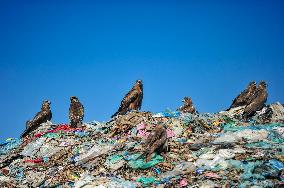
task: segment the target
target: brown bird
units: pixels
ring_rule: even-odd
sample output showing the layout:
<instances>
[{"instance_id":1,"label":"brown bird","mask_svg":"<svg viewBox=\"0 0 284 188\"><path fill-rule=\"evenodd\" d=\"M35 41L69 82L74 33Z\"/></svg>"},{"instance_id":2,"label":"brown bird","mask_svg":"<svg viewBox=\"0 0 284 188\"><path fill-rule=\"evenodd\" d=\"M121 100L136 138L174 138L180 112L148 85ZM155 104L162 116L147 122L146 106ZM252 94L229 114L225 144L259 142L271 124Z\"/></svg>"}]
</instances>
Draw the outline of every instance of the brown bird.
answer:
<instances>
[{"instance_id":1,"label":"brown bird","mask_svg":"<svg viewBox=\"0 0 284 188\"><path fill-rule=\"evenodd\" d=\"M142 105L143 93L143 87L142 80L137 80L135 84L132 88L125 96L121 102L120 106L116 113L110 117L113 117L117 115L123 115L127 113L128 111L133 110L140 110Z\"/></svg>"},{"instance_id":2,"label":"brown bird","mask_svg":"<svg viewBox=\"0 0 284 188\"><path fill-rule=\"evenodd\" d=\"M193 107L192 99L188 97L183 97L185 98L181 101L184 103L183 106L182 106L176 110L183 112L184 113L192 113L192 114L196 112L194 105Z\"/></svg>"},{"instance_id":3,"label":"brown bird","mask_svg":"<svg viewBox=\"0 0 284 188\"><path fill-rule=\"evenodd\" d=\"M81 104L79 100L76 96L72 96L71 98L70 96L70 100L69 117L71 127L75 128L82 125L82 123L84 116L84 108L82 104Z\"/></svg>"},{"instance_id":4,"label":"brown bird","mask_svg":"<svg viewBox=\"0 0 284 188\"><path fill-rule=\"evenodd\" d=\"M21 138L25 137L26 136L31 132L34 130L36 130L40 125L41 124L51 120L52 116L52 113L50 107L51 102L46 100L42 103L41 111L37 113L33 119L26 122L26 129L22 135L21 134Z\"/></svg>"},{"instance_id":5,"label":"brown bird","mask_svg":"<svg viewBox=\"0 0 284 188\"><path fill-rule=\"evenodd\" d=\"M250 82L246 89L242 92L234 99L232 104L231 105L229 109L237 107L242 106L248 105L252 99L256 91L256 82L254 81L252 82Z\"/></svg>"},{"instance_id":6,"label":"brown bird","mask_svg":"<svg viewBox=\"0 0 284 188\"><path fill-rule=\"evenodd\" d=\"M140 158L146 155L146 162L150 161L153 153L156 152L159 154L160 154L167 151L168 149L168 141L166 128L162 125L158 125L151 133L148 137L144 145L145 145L145 149L142 155L137 158Z\"/></svg>"},{"instance_id":7,"label":"brown bird","mask_svg":"<svg viewBox=\"0 0 284 188\"><path fill-rule=\"evenodd\" d=\"M258 86L254 95L251 101L245 108L243 113L243 117L246 119L253 116L257 110L258 111L261 110L265 105L265 103L267 100L268 95L267 90L267 84L263 81L261 81Z\"/></svg>"}]
</instances>

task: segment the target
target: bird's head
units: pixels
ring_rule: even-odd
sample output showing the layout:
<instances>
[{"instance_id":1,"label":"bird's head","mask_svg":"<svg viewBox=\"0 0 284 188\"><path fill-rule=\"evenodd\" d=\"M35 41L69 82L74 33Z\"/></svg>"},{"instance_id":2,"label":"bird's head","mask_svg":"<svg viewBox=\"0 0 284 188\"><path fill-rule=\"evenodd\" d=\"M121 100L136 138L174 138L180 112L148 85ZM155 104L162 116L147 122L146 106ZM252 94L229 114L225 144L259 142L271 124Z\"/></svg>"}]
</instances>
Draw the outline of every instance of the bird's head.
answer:
<instances>
[{"instance_id":1,"label":"bird's head","mask_svg":"<svg viewBox=\"0 0 284 188\"><path fill-rule=\"evenodd\" d=\"M42 109L49 109L51 104L51 102L47 100L44 100L42 103Z\"/></svg>"},{"instance_id":2,"label":"bird's head","mask_svg":"<svg viewBox=\"0 0 284 188\"><path fill-rule=\"evenodd\" d=\"M183 97L185 98L181 101L188 104L192 104L192 99L189 97Z\"/></svg>"},{"instance_id":3,"label":"bird's head","mask_svg":"<svg viewBox=\"0 0 284 188\"><path fill-rule=\"evenodd\" d=\"M253 81L249 83L248 88L249 89L255 89L256 87L256 83L257 82Z\"/></svg>"},{"instance_id":4,"label":"bird's head","mask_svg":"<svg viewBox=\"0 0 284 188\"><path fill-rule=\"evenodd\" d=\"M134 85L137 85L141 87L143 86L142 80L136 80L136 84Z\"/></svg>"},{"instance_id":5,"label":"bird's head","mask_svg":"<svg viewBox=\"0 0 284 188\"><path fill-rule=\"evenodd\" d=\"M71 96L70 99L71 102L78 102L79 101L77 97L75 96Z\"/></svg>"},{"instance_id":6,"label":"bird's head","mask_svg":"<svg viewBox=\"0 0 284 188\"><path fill-rule=\"evenodd\" d=\"M142 80L136 80L137 85L138 84L142 84Z\"/></svg>"},{"instance_id":7,"label":"bird's head","mask_svg":"<svg viewBox=\"0 0 284 188\"><path fill-rule=\"evenodd\" d=\"M267 87L267 85L265 81L260 81L259 86L260 87L264 89L268 88Z\"/></svg>"}]
</instances>

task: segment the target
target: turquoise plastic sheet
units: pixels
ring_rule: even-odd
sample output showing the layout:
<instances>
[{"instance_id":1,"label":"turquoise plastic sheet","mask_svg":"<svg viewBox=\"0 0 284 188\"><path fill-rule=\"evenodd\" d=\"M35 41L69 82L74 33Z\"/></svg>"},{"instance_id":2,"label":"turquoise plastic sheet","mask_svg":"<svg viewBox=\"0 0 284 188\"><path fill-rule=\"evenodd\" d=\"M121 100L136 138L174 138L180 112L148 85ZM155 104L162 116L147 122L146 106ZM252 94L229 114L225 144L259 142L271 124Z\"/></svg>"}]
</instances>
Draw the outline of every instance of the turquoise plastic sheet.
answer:
<instances>
[{"instance_id":1,"label":"turquoise plastic sheet","mask_svg":"<svg viewBox=\"0 0 284 188\"><path fill-rule=\"evenodd\" d=\"M152 167L159 163L164 161L163 157L159 155L155 154L154 153L150 161L149 162L145 162L145 157L138 158L140 157L140 154L132 154L134 155L130 156L130 162L129 160L128 164L131 168L138 169L144 169Z\"/></svg>"}]
</instances>

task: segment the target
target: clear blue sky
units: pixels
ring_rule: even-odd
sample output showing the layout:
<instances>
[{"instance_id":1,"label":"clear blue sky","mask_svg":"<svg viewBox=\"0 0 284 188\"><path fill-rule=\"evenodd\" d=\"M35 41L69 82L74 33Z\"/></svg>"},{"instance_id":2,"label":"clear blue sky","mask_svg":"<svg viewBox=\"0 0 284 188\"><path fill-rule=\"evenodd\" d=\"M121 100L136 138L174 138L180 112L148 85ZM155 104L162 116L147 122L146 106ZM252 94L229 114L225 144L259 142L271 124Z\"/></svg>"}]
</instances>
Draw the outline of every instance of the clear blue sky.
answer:
<instances>
[{"instance_id":1,"label":"clear blue sky","mask_svg":"<svg viewBox=\"0 0 284 188\"><path fill-rule=\"evenodd\" d=\"M144 97L142 110L157 112L168 108L175 109L181 105L181 99L185 96L190 96L199 112L214 112L227 108L235 96L252 80L267 80L269 88L269 102L284 101L283 77L284 67L284 1L267 0L245 1L177 1L58 1L17 1L5 0L0 2L0 96L2 101L0 108L0 139L19 136L25 127L25 122L40 110L42 100L47 99L52 101L53 123L68 122L69 96L77 95L85 107L85 120L107 120L117 109L123 96L132 86L136 79L142 79L144 83Z\"/></svg>"}]
</instances>

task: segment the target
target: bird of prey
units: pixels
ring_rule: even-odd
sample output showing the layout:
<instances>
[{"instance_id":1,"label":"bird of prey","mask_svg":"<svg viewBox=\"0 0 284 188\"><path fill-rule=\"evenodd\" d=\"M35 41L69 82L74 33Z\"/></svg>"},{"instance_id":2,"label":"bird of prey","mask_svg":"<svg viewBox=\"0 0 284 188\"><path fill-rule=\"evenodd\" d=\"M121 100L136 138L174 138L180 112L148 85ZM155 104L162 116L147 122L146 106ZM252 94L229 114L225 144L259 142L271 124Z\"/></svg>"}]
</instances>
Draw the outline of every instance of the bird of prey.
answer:
<instances>
[{"instance_id":1,"label":"bird of prey","mask_svg":"<svg viewBox=\"0 0 284 188\"><path fill-rule=\"evenodd\" d=\"M235 108L236 107L248 105L252 99L256 91L256 82L254 81L252 82L250 82L246 89L242 92L234 99L232 104L231 105L229 109Z\"/></svg>"},{"instance_id":2,"label":"bird of prey","mask_svg":"<svg viewBox=\"0 0 284 188\"><path fill-rule=\"evenodd\" d=\"M194 105L193 107L192 99L188 97L183 97L185 98L181 101L184 103L183 106L182 106L176 110L186 113L192 113L192 114L196 112Z\"/></svg>"},{"instance_id":3,"label":"bird of prey","mask_svg":"<svg viewBox=\"0 0 284 188\"><path fill-rule=\"evenodd\" d=\"M81 125L84 117L84 108L82 104L81 104L79 100L76 96L72 96L71 98L70 96L70 100L69 117L71 127L75 128Z\"/></svg>"},{"instance_id":4,"label":"bird of prey","mask_svg":"<svg viewBox=\"0 0 284 188\"><path fill-rule=\"evenodd\" d=\"M163 125L159 125L155 127L155 128L150 134L147 139L144 145L145 145L145 148L143 153L139 158L146 156L146 162L150 161L153 153L156 152L160 154L167 151L168 149L168 144L167 133L166 129Z\"/></svg>"},{"instance_id":5,"label":"bird of prey","mask_svg":"<svg viewBox=\"0 0 284 188\"><path fill-rule=\"evenodd\" d=\"M140 110L142 105L143 93L143 87L142 80L137 80L135 84L132 88L125 96L121 102L120 106L116 113L110 117L114 117L117 115L123 115L127 113L128 111L133 110Z\"/></svg>"},{"instance_id":6,"label":"bird of prey","mask_svg":"<svg viewBox=\"0 0 284 188\"><path fill-rule=\"evenodd\" d=\"M261 81L258 86L254 95L251 101L245 108L243 113L243 117L246 119L253 116L257 110L258 111L261 110L265 105L265 103L267 100L268 95L267 90L267 84L263 81Z\"/></svg>"},{"instance_id":7,"label":"bird of prey","mask_svg":"<svg viewBox=\"0 0 284 188\"><path fill-rule=\"evenodd\" d=\"M26 129L22 135L21 134L21 138L23 138L27 136L28 134L34 130L36 130L40 125L41 124L51 120L52 116L52 113L50 107L51 102L46 100L42 103L41 111L37 113L33 119L26 122Z\"/></svg>"}]
</instances>

